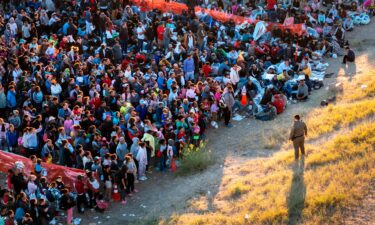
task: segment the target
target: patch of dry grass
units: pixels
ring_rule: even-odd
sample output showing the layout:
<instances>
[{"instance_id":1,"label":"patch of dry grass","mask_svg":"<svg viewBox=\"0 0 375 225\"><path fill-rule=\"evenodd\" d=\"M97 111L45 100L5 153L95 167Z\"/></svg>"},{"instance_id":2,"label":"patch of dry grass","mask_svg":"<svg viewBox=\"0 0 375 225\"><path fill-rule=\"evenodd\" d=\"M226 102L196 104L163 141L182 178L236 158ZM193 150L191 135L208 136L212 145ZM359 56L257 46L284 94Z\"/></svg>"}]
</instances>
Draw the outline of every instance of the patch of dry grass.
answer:
<instances>
[{"instance_id":1,"label":"patch of dry grass","mask_svg":"<svg viewBox=\"0 0 375 225\"><path fill-rule=\"evenodd\" d=\"M282 143L288 140L289 134L289 129L284 126L276 126L271 133L263 133L261 141L264 149L274 149L280 146L280 143Z\"/></svg>"},{"instance_id":2,"label":"patch of dry grass","mask_svg":"<svg viewBox=\"0 0 375 225\"><path fill-rule=\"evenodd\" d=\"M362 99L375 97L375 71L371 71L371 72L358 76L354 77L353 82L344 82L343 85L343 94L339 96L338 95L338 100L342 102L350 102L357 101Z\"/></svg>"},{"instance_id":3,"label":"patch of dry grass","mask_svg":"<svg viewBox=\"0 0 375 225\"><path fill-rule=\"evenodd\" d=\"M339 104L337 105L329 105L328 107L315 110L309 115L306 121L309 127L309 138L315 138L332 131L348 125L362 119L373 116L375 113L375 101L370 99L371 100L363 100L356 102Z\"/></svg>"}]
</instances>

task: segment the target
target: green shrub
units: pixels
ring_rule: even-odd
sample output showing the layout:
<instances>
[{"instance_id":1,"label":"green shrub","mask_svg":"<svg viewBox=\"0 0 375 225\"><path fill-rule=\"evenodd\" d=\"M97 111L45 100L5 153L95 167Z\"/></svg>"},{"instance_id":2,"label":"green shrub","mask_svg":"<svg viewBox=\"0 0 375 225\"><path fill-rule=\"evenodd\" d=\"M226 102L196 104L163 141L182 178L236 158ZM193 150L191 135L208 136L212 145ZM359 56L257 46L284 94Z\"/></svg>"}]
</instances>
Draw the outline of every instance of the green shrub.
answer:
<instances>
[{"instance_id":1,"label":"green shrub","mask_svg":"<svg viewBox=\"0 0 375 225\"><path fill-rule=\"evenodd\" d=\"M203 144L200 148L195 148L185 149L183 158L179 167L177 168L176 175L181 176L188 175L203 171L204 170L208 168L214 161L212 152L204 149Z\"/></svg>"}]
</instances>

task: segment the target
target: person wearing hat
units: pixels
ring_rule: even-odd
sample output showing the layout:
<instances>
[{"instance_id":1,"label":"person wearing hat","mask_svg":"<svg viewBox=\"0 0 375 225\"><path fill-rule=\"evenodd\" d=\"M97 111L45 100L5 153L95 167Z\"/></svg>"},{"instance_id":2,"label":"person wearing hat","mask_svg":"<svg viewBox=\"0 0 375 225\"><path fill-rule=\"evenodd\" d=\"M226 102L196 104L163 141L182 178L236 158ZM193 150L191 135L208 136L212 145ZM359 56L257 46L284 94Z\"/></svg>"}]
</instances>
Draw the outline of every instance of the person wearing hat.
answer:
<instances>
[{"instance_id":1,"label":"person wearing hat","mask_svg":"<svg viewBox=\"0 0 375 225\"><path fill-rule=\"evenodd\" d=\"M298 160L299 158L299 152L300 150L303 158L305 154L304 142L305 138L307 135L307 128L306 124L302 121L299 115L295 115L294 118L294 123L291 129L289 138L293 143L294 150L295 160Z\"/></svg>"}]
</instances>

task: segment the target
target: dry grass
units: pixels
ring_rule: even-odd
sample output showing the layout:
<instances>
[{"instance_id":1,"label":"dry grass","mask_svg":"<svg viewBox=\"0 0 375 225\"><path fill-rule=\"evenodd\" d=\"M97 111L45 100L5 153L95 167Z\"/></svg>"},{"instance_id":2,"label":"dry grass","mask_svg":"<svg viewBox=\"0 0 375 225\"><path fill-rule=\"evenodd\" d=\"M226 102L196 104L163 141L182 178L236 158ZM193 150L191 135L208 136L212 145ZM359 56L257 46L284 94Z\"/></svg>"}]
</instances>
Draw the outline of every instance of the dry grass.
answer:
<instances>
[{"instance_id":1,"label":"dry grass","mask_svg":"<svg viewBox=\"0 0 375 225\"><path fill-rule=\"evenodd\" d=\"M336 105L314 110L307 117L307 122L313 142L306 145L307 155L305 159L294 163L292 151L282 151L275 154L272 158L251 160L239 166L240 169L225 171L219 191L214 200L215 211L211 213L175 215L165 223L172 224L310 224L342 224L344 217L343 211L347 207L355 205L365 196L369 183L375 179L375 122L373 118L375 111L375 76L364 75L364 80L359 78L345 89L345 97L339 97ZM273 148L272 142L284 139L283 131L273 135L268 146ZM358 87L366 82L367 87L364 89Z\"/></svg>"},{"instance_id":2,"label":"dry grass","mask_svg":"<svg viewBox=\"0 0 375 225\"><path fill-rule=\"evenodd\" d=\"M339 101L344 102L350 102L357 101L363 99L375 97L375 72L370 72L360 76L356 76L353 81L354 82L344 82L343 84L344 93L338 97Z\"/></svg>"},{"instance_id":3,"label":"dry grass","mask_svg":"<svg viewBox=\"0 0 375 225\"><path fill-rule=\"evenodd\" d=\"M289 130L284 126L279 125L273 129L273 132L269 134L264 132L261 139L262 143L264 149L274 149L280 146L280 143L282 143L288 140L289 134Z\"/></svg>"},{"instance_id":4,"label":"dry grass","mask_svg":"<svg viewBox=\"0 0 375 225\"><path fill-rule=\"evenodd\" d=\"M330 105L327 107L316 110L310 114L306 122L309 124L309 138L315 138L332 131L337 130L341 128L359 120L367 118L373 116L375 113L375 100L361 100L361 101L349 103L345 103L336 105Z\"/></svg>"}]
</instances>

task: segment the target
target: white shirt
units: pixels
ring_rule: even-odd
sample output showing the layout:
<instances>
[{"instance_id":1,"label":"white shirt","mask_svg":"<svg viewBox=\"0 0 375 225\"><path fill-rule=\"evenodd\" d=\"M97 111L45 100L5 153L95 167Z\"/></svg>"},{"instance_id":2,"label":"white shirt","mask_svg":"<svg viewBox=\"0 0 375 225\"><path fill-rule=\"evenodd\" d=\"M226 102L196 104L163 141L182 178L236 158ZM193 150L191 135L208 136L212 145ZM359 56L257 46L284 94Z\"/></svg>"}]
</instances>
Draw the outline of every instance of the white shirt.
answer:
<instances>
[{"instance_id":1,"label":"white shirt","mask_svg":"<svg viewBox=\"0 0 375 225\"><path fill-rule=\"evenodd\" d=\"M24 38L29 38L31 34L30 35L31 26L29 24L27 25L24 24L22 27L22 33Z\"/></svg>"},{"instance_id":2,"label":"white shirt","mask_svg":"<svg viewBox=\"0 0 375 225\"><path fill-rule=\"evenodd\" d=\"M237 84L239 81L239 76L238 72L240 71L240 68L234 69L236 68L232 67L230 73L230 79L232 83L233 84Z\"/></svg>"},{"instance_id":3,"label":"white shirt","mask_svg":"<svg viewBox=\"0 0 375 225\"><path fill-rule=\"evenodd\" d=\"M9 23L11 32L14 34L17 34L17 29L18 31L17 24L15 22L13 23Z\"/></svg>"},{"instance_id":4,"label":"white shirt","mask_svg":"<svg viewBox=\"0 0 375 225\"><path fill-rule=\"evenodd\" d=\"M139 27L139 25L136 29L137 34L137 38L141 40L144 40L145 39L145 35L142 33L146 31L145 30L143 26Z\"/></svg>"}]
</instances>

